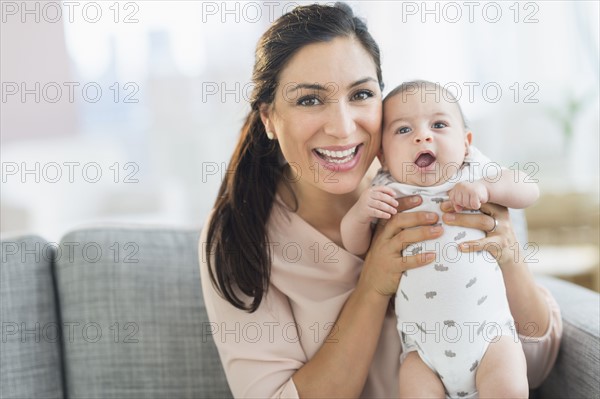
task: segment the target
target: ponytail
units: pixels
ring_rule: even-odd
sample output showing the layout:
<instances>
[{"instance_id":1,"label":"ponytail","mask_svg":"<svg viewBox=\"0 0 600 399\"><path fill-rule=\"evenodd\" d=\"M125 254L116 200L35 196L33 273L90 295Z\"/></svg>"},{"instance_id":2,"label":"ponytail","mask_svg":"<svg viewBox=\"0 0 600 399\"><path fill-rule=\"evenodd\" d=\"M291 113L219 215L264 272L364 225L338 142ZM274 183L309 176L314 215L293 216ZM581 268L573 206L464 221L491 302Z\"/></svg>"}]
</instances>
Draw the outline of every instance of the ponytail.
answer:
<instances>
[{"instance_id":1,"label":"ponytail","mask_svg":"<svg viewBox=\"0 0 600 399\"><path fill-rule=\"evenodd\" d=\"M268 286L270 277L271 254L268 248L266 226L272 207L277 185L283 172L283 167L279 165L279 151L277 142L267 138L258 110L253 110L248 116L242 130L241 137L230 161L229 168L233 169L222 182L209 226L205 252L207 256L211 282L218 288L225 299L237 308L251 312L257 309ZM248 304L241 295L252 298L252 303Z\"/></svg>"}]
</instances>

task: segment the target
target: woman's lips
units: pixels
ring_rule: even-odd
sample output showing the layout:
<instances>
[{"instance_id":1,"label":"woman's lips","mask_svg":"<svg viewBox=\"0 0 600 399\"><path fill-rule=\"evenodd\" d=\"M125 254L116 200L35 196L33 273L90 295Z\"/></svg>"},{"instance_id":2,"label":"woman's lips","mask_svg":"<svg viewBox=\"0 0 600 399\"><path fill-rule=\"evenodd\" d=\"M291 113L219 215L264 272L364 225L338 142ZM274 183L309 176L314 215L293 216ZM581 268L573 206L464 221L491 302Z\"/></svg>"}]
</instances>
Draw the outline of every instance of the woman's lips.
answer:
<instances>
[{"instance_id":1,"label":"woman's lips","mask_svg":"<svg viewBox=\"0 0 600 399\"><path fill-rule=\"evenodd\" d=\"M363 143L357 145L321 147L313 149L313 153L318 163L326 169L341 172L350 170L357 165L362 153L363 147Z\"/></svg>"}]
</instances>

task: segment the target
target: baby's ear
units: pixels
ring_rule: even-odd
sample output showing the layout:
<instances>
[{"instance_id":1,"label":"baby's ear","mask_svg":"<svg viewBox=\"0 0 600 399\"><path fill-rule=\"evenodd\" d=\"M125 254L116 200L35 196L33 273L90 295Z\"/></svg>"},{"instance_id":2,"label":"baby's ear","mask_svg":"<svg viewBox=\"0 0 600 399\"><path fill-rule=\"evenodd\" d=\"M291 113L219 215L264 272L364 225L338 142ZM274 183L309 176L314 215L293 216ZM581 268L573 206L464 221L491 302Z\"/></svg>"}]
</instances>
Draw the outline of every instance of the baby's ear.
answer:
<instances>
[{"instance_id":1,"label":"baby's ear","mask_svg":"<svg viewBox=\"0 0 600 399\"><path fill-rule=\"evenodd\" d=\"M465 155L468 154L468 149L472 142L472 133L471 131L467 131L465 134Z\"/></svg>"}]
</instances>

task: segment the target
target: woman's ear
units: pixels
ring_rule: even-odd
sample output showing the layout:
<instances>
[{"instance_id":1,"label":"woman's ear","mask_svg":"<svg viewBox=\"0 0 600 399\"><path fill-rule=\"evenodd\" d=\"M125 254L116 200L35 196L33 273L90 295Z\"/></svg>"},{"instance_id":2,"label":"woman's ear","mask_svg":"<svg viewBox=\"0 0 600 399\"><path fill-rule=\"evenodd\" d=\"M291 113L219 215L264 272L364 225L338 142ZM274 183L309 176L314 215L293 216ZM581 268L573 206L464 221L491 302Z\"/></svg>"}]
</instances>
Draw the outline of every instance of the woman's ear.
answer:
<instances>
[{"instance_id":1,"label":"woman's ear","mask_svg":"<svg viewBox=\"0 0 600 399\"><path fill-rule=\"evenodd\" d=\"M266 133L268 138L272 140L276 137L273 129L273 125L271 121L271 108L270 104L262 103L259 107L259 112L261 120L265 128Z\"/></svg>"},{"instance_id":2,"label":"woman's ear","mask_svg":"<svg viewBox=\"0 0 600 399\"><path fill-rule=\"evenodd\" d=\"M259 107L259 112L261 120L265 126L266 129L266 124L269 117L269 105L265 103L261 103Z\"/></svg>"}]
</instances>

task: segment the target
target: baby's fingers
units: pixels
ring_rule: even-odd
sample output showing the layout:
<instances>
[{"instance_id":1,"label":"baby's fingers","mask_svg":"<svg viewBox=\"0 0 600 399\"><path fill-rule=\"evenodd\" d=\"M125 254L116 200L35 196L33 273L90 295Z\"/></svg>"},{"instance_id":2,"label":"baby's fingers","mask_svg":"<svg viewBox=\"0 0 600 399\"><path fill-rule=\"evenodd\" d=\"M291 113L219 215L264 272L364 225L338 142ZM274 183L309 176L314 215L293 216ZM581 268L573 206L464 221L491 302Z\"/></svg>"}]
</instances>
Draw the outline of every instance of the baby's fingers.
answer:
<instances>
[{"instance_id":1,"label":"baby's fingers","mask_svg":"<svg viewBox=\"0 0 600 399\"><path fill-rule=\"evenodd\" d=\"M393 197L394 191L388 187L382 186L372 188L367 204L370 209L377 210L386 213L386 216L374 216L377 217L384 218L388 219L391 215L397 214L397 208L399 204L397 200ZM381 215L378 211L373 213L377 215Z\"/></svg>"},{"instance_id":2,"label":"baby's fingers","mask_svg":"<svg viewBox=\"0 0 600 399\"><path fill-rule=\"evenodd\" d=\"M469 204L471 209L477 210L478 209L481 207L481 202L478 196L476 195L471 195L470 198Z\"/></svg>"},{"instance_id":3,"label":"baby's fingers","mask_svg":"<svg viewBox=\"0 0 600 399\"><path fill-rule=\"evenodd\" d=\"M370 197L372 199L384 202L390 205L390 206L397 207L399 204L395 197L396 193L391 188L384 186L377 186L372 188Z\"/></svg>"},{"instance_id":4,"label":"baby's fingers","mask_svg":"<svg viewBox=\"0 0 600 399\"><path fill-rule=\"evenodd\" d=\"M464 209L463 205L462 194L460 191L456 190L452 190L449 194L449 200L451 201L453 208L455 212L460 212Z\"/></svg>"},{"instance_id":5,"label":"baby's fingers","mask_svg":"<svg viewBox=\"0 0 600 399\"><path fill-rule=\"evenodd\" d=\"M370 199L368 203L368 209L371 217L375 217L389 219L393 215L397 214L397 209L394 207L385 203L385 202L378 200ZM382 216L383 213L386 216Z\"/></svg>"},{"instance_id":6,"label":"baby's fingers","mask_svg":"<svg viewBox=\"0 0 600 399\"><path fill-rule=\"evenodd\" d=\"M382 219L390 219L392 215L392 212L390 212L383 210L371 207L368 208L368 213L369 217L372 217ZM396 211L395 208L391 208L394 210L394 215Z\"/></svg>"}]
</instances>

